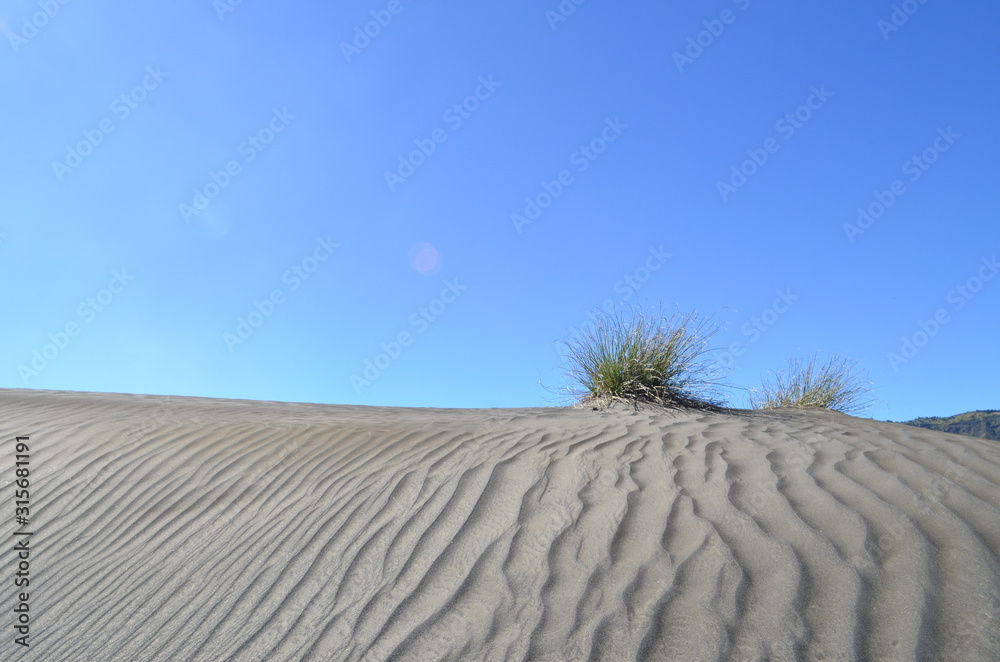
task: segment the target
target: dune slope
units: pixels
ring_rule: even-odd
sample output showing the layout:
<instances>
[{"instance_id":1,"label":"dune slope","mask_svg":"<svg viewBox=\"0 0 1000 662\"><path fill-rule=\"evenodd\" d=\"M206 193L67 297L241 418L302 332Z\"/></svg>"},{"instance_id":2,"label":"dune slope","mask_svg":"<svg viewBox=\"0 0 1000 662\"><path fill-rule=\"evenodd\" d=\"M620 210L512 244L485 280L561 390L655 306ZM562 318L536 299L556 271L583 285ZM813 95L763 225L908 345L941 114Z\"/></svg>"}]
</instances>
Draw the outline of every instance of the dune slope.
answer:
<instances>
[{"instance_id":1,"label":"dune slope","mask_svg":"<svg viewBox=\"0 0 1000 662\"><path fill-rule=\"evenodd\" d=\"M366 660L1000 660L1000 448L993 442L826 412L600 412L583 409L454 410L352 407L123 395L4 390L0 392L1 536L14 542L14 436L31 437L31 648L12 644L13 554L3 556L1 660Z\"/></svg>"}]
</instances>

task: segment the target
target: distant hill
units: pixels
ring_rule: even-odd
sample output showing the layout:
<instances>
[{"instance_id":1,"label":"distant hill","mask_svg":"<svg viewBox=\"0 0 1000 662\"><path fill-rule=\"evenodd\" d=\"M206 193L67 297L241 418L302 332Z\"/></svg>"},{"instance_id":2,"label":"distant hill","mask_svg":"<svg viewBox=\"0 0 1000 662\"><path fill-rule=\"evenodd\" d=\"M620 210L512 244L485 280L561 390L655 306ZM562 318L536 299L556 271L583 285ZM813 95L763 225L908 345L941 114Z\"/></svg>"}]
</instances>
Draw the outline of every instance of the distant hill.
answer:
<instances>
[{"instance_id":1,"label":"distant hill","mask_svg":"<svg viewBox=\"0 0 1000 662\"><path fill-rule=\"evenodd\" d=\"M903 422L908 425L994 440L1000 440L1000 411L995 410L968 412L949 417L925 417Z\"/></svg>"}]
</instances>

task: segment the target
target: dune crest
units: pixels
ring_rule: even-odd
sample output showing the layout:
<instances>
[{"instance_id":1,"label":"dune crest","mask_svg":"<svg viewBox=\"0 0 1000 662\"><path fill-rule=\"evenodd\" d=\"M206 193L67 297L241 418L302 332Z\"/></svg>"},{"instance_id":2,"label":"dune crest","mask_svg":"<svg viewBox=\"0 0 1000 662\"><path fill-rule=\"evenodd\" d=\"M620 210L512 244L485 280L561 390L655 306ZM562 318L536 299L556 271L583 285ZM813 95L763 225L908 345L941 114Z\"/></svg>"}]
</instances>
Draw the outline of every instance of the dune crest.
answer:
<instances>
[{"instance_id":1,"label":"dune crest","mask_svg":"<svg viewBox=\"0 0 1000 662\"><path fill-rule=\"evenodd\" d=\"M1000 443L827 412L601 412L584 409L445 410L317 405L0 389L4 540L12 540L14 436L31 437L32 635L30 651L13 644L6 611L0 658L7 660L420 660L1000 660ZM15 592L9 579L2 584L6 604Z\"/></svg>"}]
</instances>

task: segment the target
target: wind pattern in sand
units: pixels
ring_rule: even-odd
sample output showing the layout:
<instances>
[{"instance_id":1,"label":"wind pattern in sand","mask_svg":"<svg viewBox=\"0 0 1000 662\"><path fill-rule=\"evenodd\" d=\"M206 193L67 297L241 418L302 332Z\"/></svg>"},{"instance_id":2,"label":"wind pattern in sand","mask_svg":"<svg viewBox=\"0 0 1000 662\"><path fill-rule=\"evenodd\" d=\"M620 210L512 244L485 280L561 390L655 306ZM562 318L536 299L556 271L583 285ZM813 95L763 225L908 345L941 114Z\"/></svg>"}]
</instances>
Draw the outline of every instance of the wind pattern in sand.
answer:
<instances>
[{"instance_id":1,"label":"wind pattern in sand","mask_svg":"<svg viewBox=\"0 0 1000 662\"><path fill-rule=\"evenodd\" d=\"M1000 444L826 412L599 412L582 409L448 410L334 406L12 390L0 392L4 515L0 536L12 540L13 437L30 434L33 445L33 642L29 651L15 650L7 630L0 641L0 659L77 661L492 660L599 661L652 660L1000 660ZM5 570L4 597L14 590Z\"/></svg>"}]
</instances>

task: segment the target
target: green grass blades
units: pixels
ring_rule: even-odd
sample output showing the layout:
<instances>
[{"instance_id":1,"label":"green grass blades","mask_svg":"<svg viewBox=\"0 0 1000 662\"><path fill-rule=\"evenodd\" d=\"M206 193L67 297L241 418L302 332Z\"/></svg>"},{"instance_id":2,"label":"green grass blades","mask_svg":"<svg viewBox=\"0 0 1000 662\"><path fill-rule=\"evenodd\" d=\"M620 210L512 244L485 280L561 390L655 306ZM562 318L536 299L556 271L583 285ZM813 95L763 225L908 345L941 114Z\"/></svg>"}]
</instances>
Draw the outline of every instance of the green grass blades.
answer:
<instances>
[{"instance_id":1,"label":"green grass blades","mask_svg":"<svg viewBox=\"0 0 1000 662\"><path fill-rule=\"evenodd\" d=\"M594 322L593 329L580 340L569 343L571 367L567 373L579 387L572 393L581 401L625 401L635 405L639 403L715 406L720 404L715 379L706 360L707 342L716 330L709 320L700 319L693 313L685 316L677 314L665 319L662 315L647 316L637 306L626 313L601 313Z\"/></svg>"},{"instance_id":2,"label":"green grass blades","mask_svg":"<svg viewBox=\"0 0 1000 662\"><path fill-rule=\"evenodd\" d=\"M758 409L821 407L845 413L852 413L864 410L871 406L872 402L867 396L871 389L870 384L855 375L857 364L834 356L821 364L815 354L803 360L791 359L786 370L775 374L773 381L765 381L761 389L751 391L749 396L751 408Z\"/></svg>"}]
</instances>

